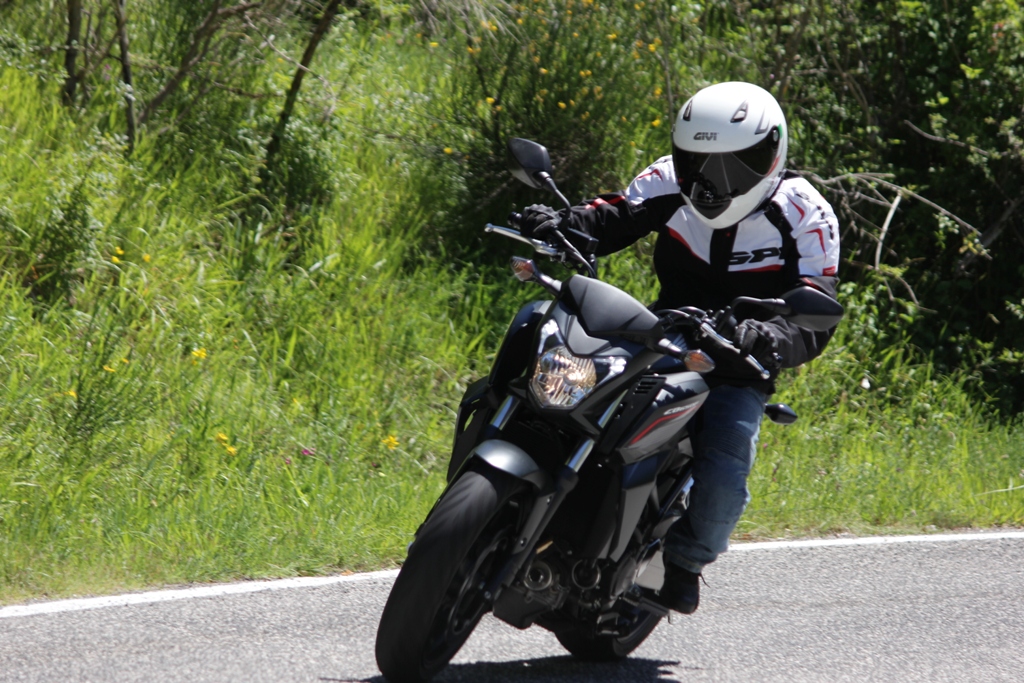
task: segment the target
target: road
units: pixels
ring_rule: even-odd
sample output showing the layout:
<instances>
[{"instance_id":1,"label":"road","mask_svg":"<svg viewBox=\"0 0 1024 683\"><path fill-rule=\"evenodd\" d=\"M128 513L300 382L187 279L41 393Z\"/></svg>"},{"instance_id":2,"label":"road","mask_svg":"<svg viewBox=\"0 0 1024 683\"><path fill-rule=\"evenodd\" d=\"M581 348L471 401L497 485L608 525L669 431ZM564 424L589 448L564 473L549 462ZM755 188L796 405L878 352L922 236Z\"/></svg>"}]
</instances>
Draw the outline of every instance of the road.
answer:
<instances>
[{"instance_id":1,"label":"road","mask_svg":"<svg viewBox=\"0 0 1024 683\"><path fill-rule=\"evenodd\" d=\"M1024 681L1024 532L854 545L757 544L733 549L707 570L701 607L695 615L663 623L630 659L615 665L580 664L567 656L552 635L538 628L519 631L488 617L438 681L528 683L744 681ZM373 660L375 626L394 573L321 580L320 585L248 584L204 597L192 592L135 596L138 604L56 603L0 608L0 681L35 681L290 682L382 682Z\"/></svg>"}]
</instances>

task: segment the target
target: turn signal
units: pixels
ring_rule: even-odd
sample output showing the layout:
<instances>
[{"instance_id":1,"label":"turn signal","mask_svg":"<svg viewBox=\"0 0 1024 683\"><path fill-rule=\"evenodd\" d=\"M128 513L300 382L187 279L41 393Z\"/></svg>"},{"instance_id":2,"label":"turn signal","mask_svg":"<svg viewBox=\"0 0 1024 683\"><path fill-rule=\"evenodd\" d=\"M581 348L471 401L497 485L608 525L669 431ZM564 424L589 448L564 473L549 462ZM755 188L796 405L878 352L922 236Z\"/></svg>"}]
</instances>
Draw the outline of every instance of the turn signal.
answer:
<instances>
[{"instance_id":1,"label":"turn signal","mask_svg":"<svg viewBox=\"0 0 1024 683\"><path fill-rule=\"evenodd\" d=\"M708 373L715 369L715 363L708 354L700 350L692 350L687 352L683 359L684 363L688 370L700 373Z\"/></svg>"}]
</instances>

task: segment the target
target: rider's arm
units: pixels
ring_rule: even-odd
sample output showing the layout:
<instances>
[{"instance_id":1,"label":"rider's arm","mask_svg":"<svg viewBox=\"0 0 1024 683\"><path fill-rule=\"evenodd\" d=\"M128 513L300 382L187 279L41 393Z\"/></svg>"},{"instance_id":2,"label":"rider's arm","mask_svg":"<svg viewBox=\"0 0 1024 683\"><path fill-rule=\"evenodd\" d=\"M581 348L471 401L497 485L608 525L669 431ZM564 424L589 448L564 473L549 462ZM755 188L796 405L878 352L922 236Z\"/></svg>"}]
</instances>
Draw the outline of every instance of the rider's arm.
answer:
<instances>
[{"instance_id":1,"label":"rider's arm","mask_svg":"<svg viewBox=\"0 0 1024 683\"><path fill-rule=\"evenodd\" d=\"M652 232L661 231L668 220L684 203L675 180L671 157L667 156L658 160L636 177L625 191L600 195L593 199L583 202L572 209L572 227L597 238L599 242L597 254L604 255L621 250Z\"/></svg>"},{"instance_id":2,"label":"rider's arm","mask_svg":"<svg viewBox=\"0 0 1024 683\"><path fill-rule=\"evenodd\" d=\"M799 179L786 184L772 200L791 229L799 259L799 279L792 286L807 285L816 288L833 298L837 298L839 250L839 236L838 221L829 203L806 181ZM780 353L783 359L783 367L796 367L811 360L821 354L836 329L816 333L779 317L767 321L780 329Z\"/></svg>"}]
</instances>

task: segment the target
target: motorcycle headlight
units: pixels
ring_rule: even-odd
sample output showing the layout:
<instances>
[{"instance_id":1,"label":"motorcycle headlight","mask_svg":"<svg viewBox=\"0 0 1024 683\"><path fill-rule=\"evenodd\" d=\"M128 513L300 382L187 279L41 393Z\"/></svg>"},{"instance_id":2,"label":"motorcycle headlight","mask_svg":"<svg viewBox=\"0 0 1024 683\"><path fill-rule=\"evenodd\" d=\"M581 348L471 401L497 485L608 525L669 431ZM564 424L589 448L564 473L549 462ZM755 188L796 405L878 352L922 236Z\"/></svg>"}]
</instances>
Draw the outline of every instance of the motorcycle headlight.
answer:
<instances>
[{"instance_id":1,"label":"motorcycle headlight","mask_svg":"<svg viewBox=\"0 0 1024 683\"><path fill-rule=\"evenodd\" d=\"M555 321L550 319L541 330L538 355L529 384L533 394L543 407L570 408L575 406L603 382L621 373L625 368L627 359L620 357L579 357L569 350Z\"/></svg>"}]
</instances>

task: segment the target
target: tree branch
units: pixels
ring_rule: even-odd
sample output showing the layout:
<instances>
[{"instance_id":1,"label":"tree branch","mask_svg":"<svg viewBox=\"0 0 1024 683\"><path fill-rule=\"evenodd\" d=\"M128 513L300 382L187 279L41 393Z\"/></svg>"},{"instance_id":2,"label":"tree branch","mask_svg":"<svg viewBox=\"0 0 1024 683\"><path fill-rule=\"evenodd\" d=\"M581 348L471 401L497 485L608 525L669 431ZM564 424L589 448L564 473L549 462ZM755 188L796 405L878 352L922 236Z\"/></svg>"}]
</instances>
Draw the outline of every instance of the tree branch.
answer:
<instances>
[{"instance_id":1,"label":"tree branch","mask_svg":"<svg viewBox=\"0 0 1024 683\"><path fill-rule=\"evenodd\" d=\"M247 2L221 9L219 0L194 33L191 45L177 70L163 87L146 106L139 118L139 124L145 123L169 96L174 93L196 65L204 58L209 48L210 40L224 22L231 17L245 13L261 6L263 2Z\"/></svg>"},{"instance_id":2,"label":"tree branch","mask_svg":"<svg viewBox=\"0 0 1024 683\"><path fill-rule=\"evenodd\" d=\"M81 37L82 17L82 0L68 0L68 35L65 54L65 67L67 74L62 95L63 104L70 106L74 103L77 86L79 78L76 65Z\"/></svg>"},{"instance_id":3,"label":"tree branch","mask_svg":"<svg viewBox=\"0 0 1024 683\"><path fill-rule=\"evenodd\" d=\"M128 40L126 25L126 0L113 0L115 6L120 52L120 58L122 69L122 79L126 87L125 95L127 127L128 155L131 155L134 150L136 131L136 122L134 110L134 101L135 101Z\"/></svg>"},{"instance_id":4,"label":"tree branch","mask_svg":"<svg viewBox=\"0 0 1024 683\"><path fill-rule=\"evenodd\" d=\"M869 184L876 183L901 194L908 198L913 198L923 203L949 218L975 235L981 235L981 231L951 212L928 199L906 188L883 179L892 175L890 174L858 173L849 173L827 179L823 179L812 173L808 173L808 177L815 182L828 186L840 184L844 181L858 183Z\"/></svg>"},{"instance_id":5,"label":"tree branch","mask_svg":"<svg viewBox=\"0 0 1024 683\"><path fill-rule=\"evenodd\" d=\"M319 44L328 31L340 5L340 0L331 0L325 9L320 21L314 30L307 45L299 66L294 76L276 126L267 147L265 168L270 169L273 161L280 149L286 128L294 109L304 76L309 70L309 66Z\"/></svg>"},{"instance_id":6,"label":"tree branch","mask_svg":"<svg viewBox=\"0 0 1024 683\"><path fill-rule=\"evenodd\" d=\"M1024 202L1024 193L1012 201L1006 208L997 220L982 233L978 240L982 247L987 250L1000 236L1009 224L1012 217L1017 210ZM977 254L971 253L964 256L958 264L958 269L963 270L977 259Z\"/></svg>"},{"instance_id":7,"label":"tree branch","mask_svg":"<svg viewBox=\"0 0 1024 683\"><path fill-rule=\"evenodd\" d=\"M960 147L989 158L996 157L1002 156L998 154L994 155L991 153L971 145L958 141L933 135L925 132L917 127L908 120L902 122L912 130L912 131L925 138L932 141L944 143Z\"/></svg>"}]
</instances>

